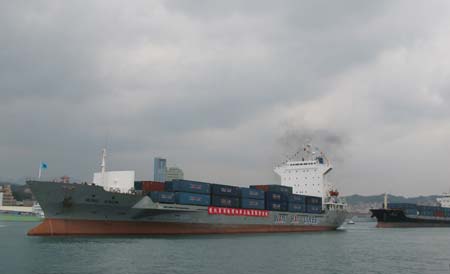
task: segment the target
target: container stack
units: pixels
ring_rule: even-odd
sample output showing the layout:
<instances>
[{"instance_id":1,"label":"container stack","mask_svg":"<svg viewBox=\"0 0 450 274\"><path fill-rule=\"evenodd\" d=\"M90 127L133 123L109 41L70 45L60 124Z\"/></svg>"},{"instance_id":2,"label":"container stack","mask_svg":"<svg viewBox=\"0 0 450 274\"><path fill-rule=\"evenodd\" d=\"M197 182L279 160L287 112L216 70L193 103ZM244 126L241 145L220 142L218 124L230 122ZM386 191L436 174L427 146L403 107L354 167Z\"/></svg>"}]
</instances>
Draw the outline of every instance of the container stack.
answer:
<instances>
[{"instance_id":1,"label":"container stack","mask_svg":"<svg viewBox=\"0 0 450 274\"><path fill-rule=\"evenodd\" d=\"M163 203L174 203L186 205L212 206L219 207L253 209L275 211L296 212L318 214L322 212L322 198L302 195L292 193L292 187L279 185L253 185L248 188L242 188L234 186L218 184L211 184L203 182L187 180L175 180L164 183L149 181L135 181L135 190L145 192L154 202ZM421 210L426 214L431 214L426 210ZM442 212L442 216L448 213Z\"/></svg>"},{"instance_id":2,"label":"container stack","mask_svg":"<svg viewBox=\"0 0 450 274\"><path fill-rule=\"evenodd\" d=\"M276 211L287 211L288 209L288 199L286 194L278 192L270 191L269 191L265 193L266 207L267 210Z\"/></svg>"},{"instance_id":3,"label":"container stack","mask_svg":"<svg viewBox=\"0 0 450 274\"><path fill-rule=\"evenodd\" d=\"M206 206L210 205L210 184L202 182L186 180L174 180L165 183L165 191L171 192L175 192L175 201L177 204L192 205L197 205Z\"/></svg>"},{"instance_id":4,"label":"container stack","mask_svg":"<svg viewBox=\"0 0 450 274\"><path fill-rule=\"evenodd\" d=\"M306 213L309 213L318 214L322 212L322 199L321 197L309 196L305 196L306 208Z\"/></svg>"},{"instance_id":5,"label":"container stack","mask_svg":"<svg viewBox=\"0 0 450 274\"><path fill-rule=\"evenodd\" d=\"M302 212L302 213L306 212L306 200L304 195L294 194L290 194L288 197L288 211L291 212Z\"/></svg>"},{"instance_id":6,"label":"container stack","mask_svg":"<svg viewBox=\"0 0 450 274\"><path fill-rule=\"evenodd\" d=\"M265 193L263 190L251 188L241 188L241 207L245 209L255 209L264 210L265 208Z\"/></svg>"},{"instance_id":7,"label":"container stack","mask_svg":"<svg viewBox=\"0 0 450 274\"><path fill-rule=\"evenodd\" d=\"M450 217L450 210L449 208L445 208L434 206L419 205L408 203L388 203L388 208L391 209L399 209L403 210L404 214L407 215L411 215L418 216L416 215L427 217Z\"/></svg>"},{"instance_id":8,"label":"container stack","mask_svg":"<svg viewBox=\"0 0 450 274\"><path fill-rule=\"evenodd\" d=\"M322 198L318 197L301 195L292 193L292 187L285 186L279 185L252 185L249 189L256 189L264 191L265 195L265 209L273 211L283 211L296 212L318 214L322 212Z\"/></svg>"},{"instance_id":9,"label":"container stack","mask_svg":"<svg viewBox=\"0 0 450 274\"><path fill-rule=\"evenodd\" d=\"M272 211L288 211L288 196L292 194L292 187L285 186L279 185L253 185L249 188L263 190L265 193L265 209Z\"/></svg>"},{"instance_id":10,"label":"container stack","mask_svg":"<svg viewBox=\"0 0 450 274\"><path fill-rule=\"evenodd\" d=\"M150 192L149 195L151 199L155 202L162 203L175 203L175 194L177 193L173 192L158 191L154 192Z\"/></svg>"},{"instance_id":11,"label":"container stack","mask_svg":"<svg viewBox=\"0 0 450 274\"><path fill-rule=\"evenodd\" d=\"M211 184L211 205L215 206L220 207L239 208L240 204L240 200L241 192L240 188L235 186L215 184Z\"/></svg>"},{"instance_id":12,"label":"container stack","mask_svg":"<svg viewBox=\"0 0 450 274\"><path fill-rule=\"evenodd\" d=\"M403 210L405 215L417 215L418 209L416 204L404 203L388 203L388 208L393 209L399 209Z\"/></svg>"}]
</instances>

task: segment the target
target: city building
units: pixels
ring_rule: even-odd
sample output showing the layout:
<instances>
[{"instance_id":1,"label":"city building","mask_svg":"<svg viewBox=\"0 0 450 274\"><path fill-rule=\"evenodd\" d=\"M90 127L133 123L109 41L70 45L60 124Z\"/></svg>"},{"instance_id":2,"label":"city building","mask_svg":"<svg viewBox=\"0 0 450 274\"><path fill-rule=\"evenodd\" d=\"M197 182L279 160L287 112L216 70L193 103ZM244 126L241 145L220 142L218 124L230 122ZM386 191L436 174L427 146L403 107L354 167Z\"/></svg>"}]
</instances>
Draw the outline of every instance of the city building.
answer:
<instances>
[{"instance_id":1,"label":"city building","mask_svg":"<svg viewBox=\"0 0 450 274\"><path fill-rule=\"evenodd\" d=\"M165 182L166 180L166 175L167 171L166 164L166 159L165 159L157 157L155 158L154 159L154 181L159 182Z\"/></svg>"},{"instance_id":2,"label":"city building","mask_svg":"<svg viewBox=\"0 0 450 274\"><path fill-rule=\"evenodd\" d=\"M0 204L0 205L7 206L16 206L16 201L12 193L11 186L9 185L4 185L0 190L0 191L2 194L2 204Z\"/></svg>"},{"instance_id":3,"label":"city building","mask_svg":"<svg viewBox=\"0 0 450 274\"><path fill-rule=\"evenodd\" d=\"M167 181L170 181L180 179L184 179L184 175L183 170L177 167L171 167L167 169L167 173L166 177Z\"/></svg>"}]
</instances>

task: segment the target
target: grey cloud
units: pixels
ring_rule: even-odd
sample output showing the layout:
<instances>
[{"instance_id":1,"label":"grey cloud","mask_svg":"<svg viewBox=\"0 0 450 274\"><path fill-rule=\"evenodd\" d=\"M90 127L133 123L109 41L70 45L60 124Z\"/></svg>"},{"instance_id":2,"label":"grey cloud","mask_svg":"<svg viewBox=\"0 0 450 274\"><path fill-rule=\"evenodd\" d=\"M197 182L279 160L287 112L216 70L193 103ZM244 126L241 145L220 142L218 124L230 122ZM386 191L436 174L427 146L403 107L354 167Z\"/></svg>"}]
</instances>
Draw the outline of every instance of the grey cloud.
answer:
<instances>
[{"instance_id":1,"label":"grey cloud","mask_svg":"<svg viewBox=\"0 0 450 274\"><path fill-rule=\"evenodd\" d=\"M49 175L68 174L88 181L98 164L98 152L109 137L111 169L136 169L140 178L150 177L152 156L163 155L184 168L188 176L243 184L275 180L271 170L273 164L308 138L336 159L337 180L349 181L347 192L363 192L368 188L357 183L360 173L351 169L352 163L362 171L371 169L371 165L352 162L372 155L370 145L387 143L419 133L425 119L436 131L442 121L448 121L448 65L445 56L429 54L420 47L435 50L434 44L449 42L439 37L449 19L445 1L424 5L407 1L379 1L370 3L358 1L334 2L288 1L275 4L269 1L167 1L123 3L119 1L98 1L62 3L39 1L32 4L16 1L0 3L0 129L0 176L5 177L20 177L34 174L36 162L46 158L50 163ZM408 66L398 66L389 53L404 48L407 58L415 59L408 73L402 73ZM418 76L424 67L443 72L427 74L425 81L419 81ZM441 66L419 61L423 59L441 60ZM393 72L404 77L389 76L389 69L398 67ZM439 104L433 103L433 95L442 98ZM432 92L423 94L418 84ZM389 170L386 179L397 177ZM410 87L410 94L398 91ZM286 122L286 112L294 112ZM348 108L349 101L356 105ZM326 101L332 95L332 103Z\"/></svg>"}]
</instances>

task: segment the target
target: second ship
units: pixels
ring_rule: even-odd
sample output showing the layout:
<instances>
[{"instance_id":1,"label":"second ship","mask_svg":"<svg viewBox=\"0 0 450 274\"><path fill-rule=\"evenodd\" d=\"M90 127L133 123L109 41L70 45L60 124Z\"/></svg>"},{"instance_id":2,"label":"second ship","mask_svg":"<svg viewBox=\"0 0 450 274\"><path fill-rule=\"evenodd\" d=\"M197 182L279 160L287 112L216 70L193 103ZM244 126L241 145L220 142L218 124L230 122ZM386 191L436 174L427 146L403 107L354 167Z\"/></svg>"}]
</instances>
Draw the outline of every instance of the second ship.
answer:
<instances>
[{"instance_id":1,"label":"second ship","mask_svg":"<svg viewBox=\"0 0 450 274\"><path fill-rule=\"evenodd\" d=\"M27 233L33 236L71 235L159 235L192 234L243 233L294 232L335 230L342 225L347 215L346 206L339 198L339 194L332 184L328 182L327 177L332 168L325 155L307 144L303 149L292 158L273 169L281 177L281 184L271 185L255 185L248 187L241 187L188 180L176 180L163 183L155 182L142 182L134 180L134 171L105 171L105 153L103 153L101 172L94 174L94 184L78 183L65 183L49 181L30 180L27 182L45 214L45 220Z\"/></svg>"},{"instance_id":2,"label":"second ship","mask_svg":"<svg viewBox=\"0 0 450 274\"><path fill-rule=\"evenodd\" d=\"M408 203L388 203L387 199L387 195L385 195L385 200L383 204L383 208L375 209L371 209L372 214L377 220L377 227L383 228L400 227L404 228L407 227L450 227L450 194L446 193L441 197L436 199L440 206L421 205Z\"/></svg>"}]
</instances>

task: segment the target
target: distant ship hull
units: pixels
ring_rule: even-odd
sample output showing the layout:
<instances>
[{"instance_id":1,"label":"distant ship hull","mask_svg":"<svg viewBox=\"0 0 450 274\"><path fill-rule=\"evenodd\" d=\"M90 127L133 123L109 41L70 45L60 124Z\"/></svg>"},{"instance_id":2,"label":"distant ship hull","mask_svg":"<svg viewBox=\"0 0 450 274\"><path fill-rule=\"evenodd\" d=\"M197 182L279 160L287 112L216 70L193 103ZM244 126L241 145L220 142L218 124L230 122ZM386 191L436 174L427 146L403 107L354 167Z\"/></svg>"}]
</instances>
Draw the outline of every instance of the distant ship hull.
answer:
<instances>
[{"instance_id":1,"label":"distant ship hull","mask_svg":"<svg viewBox=\"0 0 450 274\"><path fill-rule=\"evenodd\" d=\"M36 227L29 231L27 235L40 236L65 235L163 235L196 234L245 233L298 232L336 230L344 221L348 213L343 210L328 210L320 214L266 211L264 216L259 215L259 211L248 210L254 216L239 216L231 214L211 214L211 207L155 203L147 196L108 192L101 187L84 184L65 184L61 183L32 181L28 183L45 214L46 219Z\"/></svg>"},{"instance_id":2,"label":"distant ship hull","mask_svg":"<svg viewBox=\"0 0 450 274\"><path fill-rule=\"evenodd\" d=\"M446 217L420 216L406 215L402 209L371 209L372 215L374 217L377 219L377 227L383 228L402 227L450 227L450 218Z\"/></svg>"}]
</instances>

